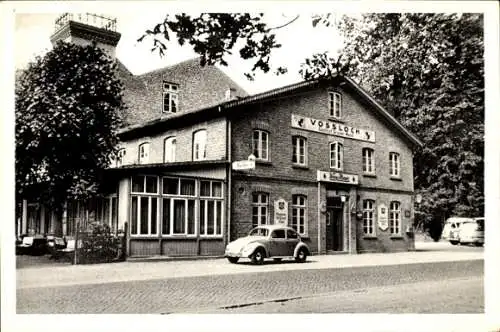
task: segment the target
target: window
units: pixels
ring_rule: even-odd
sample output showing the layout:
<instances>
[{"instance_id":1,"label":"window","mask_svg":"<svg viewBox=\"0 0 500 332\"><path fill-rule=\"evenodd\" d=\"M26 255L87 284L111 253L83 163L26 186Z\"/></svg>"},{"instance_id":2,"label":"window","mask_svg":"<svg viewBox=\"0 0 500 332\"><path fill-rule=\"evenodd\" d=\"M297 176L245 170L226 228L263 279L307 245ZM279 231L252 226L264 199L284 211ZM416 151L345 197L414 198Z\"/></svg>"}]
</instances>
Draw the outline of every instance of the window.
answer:
<instances>
[{"instance_id":1,"label":"window","mask_svg":"<svg viewBox=\"0 0 500 332\"><path fill-rule=\"evenodd\" d=\"M400 203L396 201L392 201L390 204L389 215L389 223L390 233L394 235L399 235L401 232L401 216Z\"/></svg>"},{"instance_id":2,"label":"window","mask_svg":"<svg viewBox=\"0 0 500 332\"><path fill-rule=\"evenodd\" d=\"M199 211L200 229L200 235L205 236L222 236L223 210L222 182L216 181L206 181L202 180L200 183L200 207Z\"/></svg>"},{"instance_id":3,"label":"window","mask_svg":"<svg viewBox=\"0 0 500 332\"><path fill-rule=\"evenodd\" d=\"M157 235L158 197L146 196L132 195L131 218L131 235Z\"/></svg>"},{"instance_id":4,"label":"window","mask_svg":"<svg viewBox=\"0 0 500 332\"><path fill-rule=\"evenodd\" d=\"M286 238L285 235L286 234L284 229L276 229L278 230L274 230L271 234L271 237L277 239L284 239Z\"/></svg>"},{"instance_id":5,"label":"window","mask_svg":"<svg viewBox=\"0 0 500 332\"><path fill-rule=\"evenodd\" d=\"M340 93L336 92L329 92L329 104L330 116L334 117L335 118L341 118L342 114L342 97Z\"/></svg>"},{"instance_id":6,"label":"window","mask_svg":"<svg viewBox=\"0 0 500 332\"><path fill-rule=\"evenodd\" d=\"M198 130L200 131L196 131L193 135L193 160L205 160L206 158L206 143L207 135L206 130Z\"/></svg>"},{"instance_id":7,"label":"window","mask_svg":"<svg viewBox=\"0 0 500 332\"><path fill-rule=\"evenodd\" d=\"M144 164L149 162L149 157L150 143L144 143L139 146L139 164Z\"/></svg>"},{"instance_id":8,"label":"window","mask_svg":"<svg viewBox=\"0 0 500 332\"><path fill-rule=\"evenodd\" d=\"M307 197L303 195L292 195L292 216L291 227L297 231L301 235L306 235L307 213Z\"/></svg>"},{"instance_id":9,"label":"window","mask_svg":"<svg viewBox=\"0 0 500 332\"><path fill-rule=\"evenodd\" d=\"M158 178L155 176L136 176L132 177L132 193L138 193L157 194L158 192Z\"/></svg>"},{"instance_id":10,"label":"window","mask_svg":"<svg viewBox=\"0 0 500 332\"><path fill-rule=\"evenodd\" d=\"M131 209L131 235L156 235L158 232L157 228L158 214L159 213L158 198L152 195L158 194L158 178L155 176L134 176L131 180L132 184Z\"/></svg>"},{"instance_id":11,"label":"window","mask_svg":"<svg viewBox=\"0 0 500 332\"><path fill-rule=\"evenodd\" d=\"M394 152L390 152L389 156L390 168L390 176L396 177L400 177L400 156L399 154Z\"/></svg>"},{"instance_id":12,"label":"window","mask_svg":"<svg viewBox=\"0 0 500 332\"><path fill-rule=\"evenodd\" d=\"M366 235L375 235L374 220L374 201L372 200L364 200L363 203L363 233Z\"/></svg>"},{"instance_id":13,"label":"window","mask_svg":"<svg viewBox=\"0 0 500 332\"><path fill-rule=\"evenodd\" d=\"M268 224L268 215L269 195L266 193L252 193L252 224L254 228L260 225Z\"/></svg>"},{"instance_id":14,"label":"window","mask_svg":"<svg viewBox=\"0 0 500 332\"><path fill-rule=\"evenodd\" d=\"M124 148L118 150L116 160L116 166L118 167L122 165L123 165L123 160L126 154L126 149Z\"/></svg>"},{"instance_id":15,"label":"window","mask_svg":"<svg viewBox=\"0 0 500 332\"><path fill-rule=\"evenodd\" d=\"M340 142L335 142L330 144L330 168L341 170L343 169L343 146Z\"/></svg>"},{"instance_id":16,"label":"window","mask_svg":"<svg viewBox=\"0 0 500 332\"><path fill-rule=\"evenodd\" d=\"M163 113L176 113L178 108L178 86L164 81L163 84Z\"/></svg>"},{"instance_id":17,"label":"window","mask_svg":"<svg viewBox=\"0 0 500 332\"><path fill-rule=\"evenodd\" d=\"M362 152L363 164L363 172L369 174L375 174L375 167L374 154L374 150L369 148L363 148Z\"/></svg>"},{"instance_id":18,"label":"window","mask_svg":"<svg viewBox=\"0 0 500 332\"><path fill-rule=\"evenodd\" d=\"M176 138L174 135L173 137L169 137L165 139L164 144L164 162L166 163L171 162L175 162L176 148Z\"/></svg>"},{"instance_id":19,"label":"window","mask_svg":"<svg viewBox=\"0 0 500 332\"><path fill-rule=\"evenodd\" d=\"M252 141L253 149L253 153L257 160L258 159L263 160L267 160L269 159L268 150L268 143L269 135L266 131L260 130L254 130L253 133Z\"/></svg>"},{"instance_id":20,"label":"window","mask_svg":"<svg viewBox=\"0 0 500 332\"><path fill-rule=\"evenodd\" d=\"M196 231L195 228L195 208L196 182L194 179L174 178L169 178L165 177L163 180L163 190L162 207L163 213L161 218L163 235L194 235Z\"/></svg>"},{"instance_id":21,"label":"window","mask_svg":"<svg viewBox=\"0 0 500 332\"><path fill-rule=\"evenodd\" d=\"M303 166L307 165L307 150L306 139L302 137L298 136L293 136L292 139L293 153L292 158L292 162L295 164Z\"/></svg>"}]
</instances>

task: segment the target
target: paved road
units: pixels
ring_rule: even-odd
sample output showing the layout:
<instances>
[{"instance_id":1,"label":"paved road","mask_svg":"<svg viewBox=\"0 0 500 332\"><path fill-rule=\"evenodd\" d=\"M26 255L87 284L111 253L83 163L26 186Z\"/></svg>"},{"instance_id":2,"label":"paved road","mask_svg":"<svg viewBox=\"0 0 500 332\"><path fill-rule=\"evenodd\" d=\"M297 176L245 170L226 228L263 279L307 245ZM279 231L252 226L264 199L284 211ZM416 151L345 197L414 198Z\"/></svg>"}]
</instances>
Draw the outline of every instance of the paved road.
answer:
<instances>
[{"instance_id":1,"label":"paved road","mask_svg":"<svg viewBox=\"0 0 500 332\"><path fill-rule=\"evenodd\" d=\"M399 265L369 266L349 268L298 269L298 270L257 272L234 274L219 274L178 278L168 278L65 286L22 288L17 288L17 313L185 313L218 311L222 308L232 308L243 305L249 306L255 303L316 296L323 294L336 294L367 289L377 295L376 287L388 287L401 286L400 290L405 289L405 285L440 280L470 280L472 284L467 284L468 289L482 288L483 260L425 263ZM366 308L361 305L351 308L353 312L365 312ZM483 304L484 295L480 293L476 300ZM484 309L479 305L474 312L481 313ZM398 312L397 306L388 312ZM298 309L290 307L291 313ZM405 297L410 304L412 299ZM381 308L381 313L388 308ZM332 313L337 308L332 307ZM425 311L429 308L421 308Z\"/></svg>"},{"instance_id":2,"label":"paved road","mask_svg":"<svg viewBox=\"0 0 500 332\"><path fill-rule=\"evenodd\" d=\"M361 313L446 313L450 314L465 313L484 313L484 300L483 277L474 277L443 279L439 280L372 287L313 295L296 299L261 302L249 305L225 308L209 309L206 313L272 313Z\"/></svg>"}]
</instances>

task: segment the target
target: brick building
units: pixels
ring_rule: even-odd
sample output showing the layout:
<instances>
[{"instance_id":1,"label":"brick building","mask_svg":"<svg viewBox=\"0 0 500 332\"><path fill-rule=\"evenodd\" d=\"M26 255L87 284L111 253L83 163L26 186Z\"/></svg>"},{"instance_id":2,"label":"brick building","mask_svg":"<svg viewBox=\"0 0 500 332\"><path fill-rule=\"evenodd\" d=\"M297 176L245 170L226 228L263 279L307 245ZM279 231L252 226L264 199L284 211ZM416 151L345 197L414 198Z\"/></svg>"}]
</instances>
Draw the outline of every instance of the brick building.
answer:
<instances>
[{"instance_id":1,"label":"brick building","mask_svg":"<svg viewBox=\"0 0 500 332\"><path fill-rule=\"evenodd\" d=\"M422 143L351 79L339 75L328 80L303 82L251 96L215 67L200 67L196 59L143 75L133 76L122 64L120 74L125 86L124 95L129 106L128 125L119 132L121 142L119 157L107 171L108 203L104 214L115 229L122 228L126 221L130 226L130 255L222 255L228 242L246 234L254 226L265 223L284 223L296 228L314 253L344 252L349 253L411 250L415 244L412 235L413 216L413 150Z\"/></svg>"}]
</instances>

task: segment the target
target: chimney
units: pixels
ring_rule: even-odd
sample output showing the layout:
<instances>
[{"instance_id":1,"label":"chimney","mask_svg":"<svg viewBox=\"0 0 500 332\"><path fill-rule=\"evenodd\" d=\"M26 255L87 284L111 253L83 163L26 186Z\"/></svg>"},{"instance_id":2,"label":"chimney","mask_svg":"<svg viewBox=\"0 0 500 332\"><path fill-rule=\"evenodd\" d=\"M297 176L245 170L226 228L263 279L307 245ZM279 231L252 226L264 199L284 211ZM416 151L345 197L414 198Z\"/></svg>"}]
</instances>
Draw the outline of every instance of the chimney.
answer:
<instances>
[{"instance_id":1,"label":"chimney","mask_svg":"<svg viewBox=\"0 0 500 332\"><path fill-rule=\"evenodd\" d=\"M56 19L55 24L55 30L50 39L53 45L60 40L81 45L87 45L95 41L98 47L102 48L109 56L115 59L116 47L121 37L120 33L116 32L117 19L89 13L65 13Z\"/></svg>"},{"instance_id":2,"label":"chimney","mask_svg":"<svg viewBox=\"0 0 500 332\"><path fill-rule=\"evenodd\" d=\"M228 101L232 100L237 98L236 93L236 89L234 88L228 88L225 93L225 100Z\"/></svg>"}]
</instances>

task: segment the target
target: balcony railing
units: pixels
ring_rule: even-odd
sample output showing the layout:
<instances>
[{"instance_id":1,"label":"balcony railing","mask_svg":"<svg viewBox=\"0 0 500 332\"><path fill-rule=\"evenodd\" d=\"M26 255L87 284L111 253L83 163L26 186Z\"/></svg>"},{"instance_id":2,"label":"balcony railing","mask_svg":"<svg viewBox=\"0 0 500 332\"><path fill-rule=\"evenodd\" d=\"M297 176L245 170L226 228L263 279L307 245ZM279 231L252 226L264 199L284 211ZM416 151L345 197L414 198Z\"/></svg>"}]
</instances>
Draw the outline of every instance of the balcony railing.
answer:
<instances>
[{"instance_id":1,"label":"balcony railing","mask_svg":"<svg viewBox=\"0 0 500 332\"><path fill-rule=\"evenodd\" d=\"M58 17L55 22L55 31L57 31L67 24L70 21L78 22L100 28L107 30L116 32L116 27L117 19L95 14L89 13L65 13Z\"/></svg>"}]
</instances>

